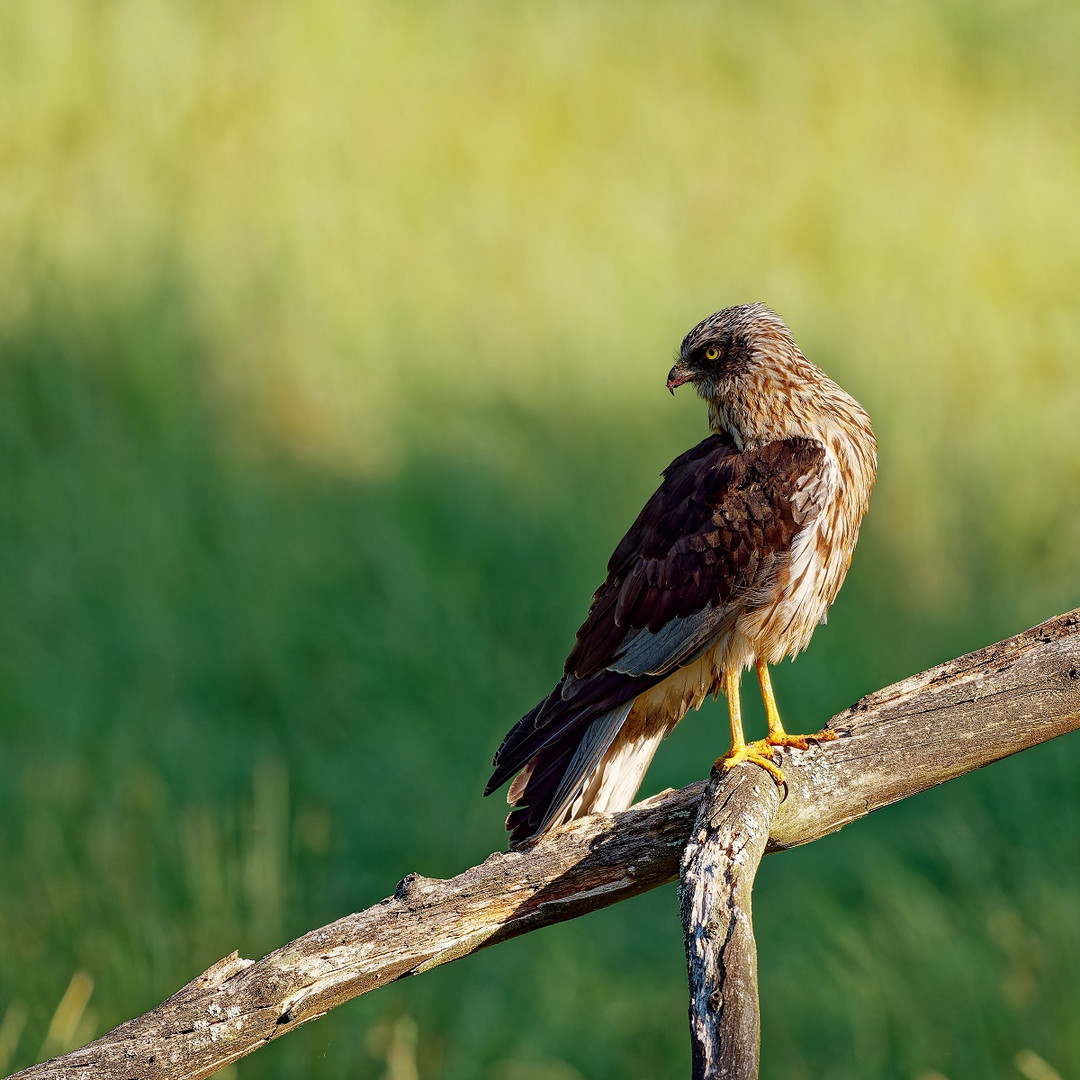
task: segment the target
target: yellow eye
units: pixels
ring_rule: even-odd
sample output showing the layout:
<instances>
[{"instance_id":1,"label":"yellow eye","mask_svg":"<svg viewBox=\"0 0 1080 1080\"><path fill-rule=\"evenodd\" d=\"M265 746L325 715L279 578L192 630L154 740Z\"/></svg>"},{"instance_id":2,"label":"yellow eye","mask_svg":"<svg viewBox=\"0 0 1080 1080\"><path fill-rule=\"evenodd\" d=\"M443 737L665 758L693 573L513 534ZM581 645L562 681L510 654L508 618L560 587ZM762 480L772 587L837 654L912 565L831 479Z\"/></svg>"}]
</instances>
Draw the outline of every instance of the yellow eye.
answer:
<instances>
[{"instance_id":1,"label":"yellow eye","mask_svg":"<svg viewBox=\"0 0 1080 1080\"><path fill-rule=\"evenodd\" d=\"M720 353L718 349L714 347L710 347L706 349L705 354L706 359L713 361L719 358Z\"/></svg>"}]
</instances>

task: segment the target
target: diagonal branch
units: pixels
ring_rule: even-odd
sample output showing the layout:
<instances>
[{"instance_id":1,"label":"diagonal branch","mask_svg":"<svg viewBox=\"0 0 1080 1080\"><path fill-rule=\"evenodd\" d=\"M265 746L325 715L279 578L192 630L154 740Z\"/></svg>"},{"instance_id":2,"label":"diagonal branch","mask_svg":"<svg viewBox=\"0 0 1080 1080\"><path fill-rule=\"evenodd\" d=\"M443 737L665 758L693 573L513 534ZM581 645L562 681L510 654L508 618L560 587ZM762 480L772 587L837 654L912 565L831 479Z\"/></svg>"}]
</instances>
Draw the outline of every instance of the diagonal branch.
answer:
<instances>
[{"instance_id":1,"label":"diagonal branch","mask_svg":"<svg viewBox=\"0 0 1080 1080\"><path fill-rule=\"evenodd\" d=\"M445 882L409 875L387 900L299 938L254 963L232 954L147 1014L127 1022L80 1050L16 1074L22 1080L95 1076L102 1080L204 1077L351 998L534 929L612 904L674 879L706 786L701 781L678 791L667 791L617 816L598 815L568 824L526 852L499 854ZM783 764L790 789L769 829L768 852L812 841L878 808L1080 727L1080 608L1013 637L872 694L832 720L841 740L806 751L785 751Z\"/></svg>"}]
</instances>

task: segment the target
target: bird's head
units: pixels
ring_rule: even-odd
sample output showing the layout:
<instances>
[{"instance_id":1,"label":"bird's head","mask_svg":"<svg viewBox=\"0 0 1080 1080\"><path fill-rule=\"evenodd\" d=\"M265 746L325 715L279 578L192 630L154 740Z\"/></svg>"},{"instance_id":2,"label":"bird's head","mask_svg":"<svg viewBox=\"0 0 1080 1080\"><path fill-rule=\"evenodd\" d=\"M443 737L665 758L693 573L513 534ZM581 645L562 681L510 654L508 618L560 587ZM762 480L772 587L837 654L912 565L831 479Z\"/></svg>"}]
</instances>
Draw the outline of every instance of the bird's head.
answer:
<instances>
[{"instance_id":1,"label":"bird's head","mask_svg":"<svg viewBox=\"0 0 1080 1080\"><path fill-rule=\"evenodd\" d=\"M755 303L726 308L706 318L685 336L666 383L670 390L689 382L708 404L711 430L729 434L741 449L792 436L820 434L840 399L852 400L801 353L785 323L763 304Z\"/></svg>"},{"instance_id":2,"label":"bird's head","mask_svg":"<svg viewBox=\"0 0 1080 1080\"><path fill-rule=\"evenodd\" d=\"M777 315L759 302L724 309L706 318L691 330L682 341L676 361L668 375L667 386L670 391L686 383L693 383L699 396L709 401L721 400L742 377L761 374L770 367L790 364L794 357L802 358L787 327Z\"/></svg>"}]
</instances>

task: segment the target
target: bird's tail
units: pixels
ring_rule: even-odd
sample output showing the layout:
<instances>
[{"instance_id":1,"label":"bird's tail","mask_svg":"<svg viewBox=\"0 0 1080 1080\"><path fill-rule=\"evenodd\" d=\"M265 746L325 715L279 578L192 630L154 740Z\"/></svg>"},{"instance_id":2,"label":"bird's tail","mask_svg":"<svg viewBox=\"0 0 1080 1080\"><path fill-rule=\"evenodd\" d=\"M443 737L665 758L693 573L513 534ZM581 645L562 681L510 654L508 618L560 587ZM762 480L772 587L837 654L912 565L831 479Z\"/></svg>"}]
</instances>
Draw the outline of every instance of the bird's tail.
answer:
<instances>
[{"instance_id":1,"label":"bird's tail","mask_svg":"<svg viewBox=\"0 0 1080 1080\"><path fill-rule=\"evenodd\" d=\"M582 798L615 740L634 702L630 701L595 718L582 729L568 732L569 737L558 739L546 746L528 762L512 783L507 796L508 802L515 808L507 818L507 827L511 834L511 847L523 843L567 820L591 812L592 807L586 808Z\"/></svg>"},{"instance_id":2,"label":"bird's tail","mask_svg":"<svg viewBox=\"0 0 1080 1080\"><path fill-rule=\"evenodd\" d=\"M532 758L510 786L507 798L513 809L507 819L511 847L516 848L565 822L597 812L617 813L630 807L659 744L670 729L667 725L643 726L627 719L632 702L595 718L579 742L568 739L550 744Z\"/></svg>"},{"instance_id":3,"label":"bird's tail","mask_svg":"<svg viewBox=\"0 0 1080 1080\"><path fill-rule=\"evenodd\" d=\"M493 761L494 770L484 793L489 794L517 773L508 792L508 802L514 807L507 820L512 847L523 844L562 822L595 811L624 809L629 806L662 734L653 739L635 720L633 705L640 694L658 682L660 676L631 676L607 670L587 680L577 681L568 675L508 732ZM626 727L628 717L633 731L629 739Z\"/></svg>"}]
</instances>

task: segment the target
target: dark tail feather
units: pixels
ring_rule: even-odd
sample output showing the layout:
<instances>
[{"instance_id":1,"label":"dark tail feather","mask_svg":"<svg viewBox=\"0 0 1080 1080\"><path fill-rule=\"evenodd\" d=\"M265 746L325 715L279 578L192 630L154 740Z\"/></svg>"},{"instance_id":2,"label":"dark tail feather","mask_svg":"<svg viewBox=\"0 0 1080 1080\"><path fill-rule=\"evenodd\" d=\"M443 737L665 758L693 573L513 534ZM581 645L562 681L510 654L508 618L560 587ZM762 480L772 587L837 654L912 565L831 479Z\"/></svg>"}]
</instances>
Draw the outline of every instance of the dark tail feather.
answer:
<instances>
[{"instance_id":1,"label":"dark tail feather","mask_svg":"<svg viewBox=\"0 0 1080 1080\"><path fill-rule=\"evenodd\" d=\"M515 807L507 820L513 847L544 832L579 794L589 773L593 771L616 735L637 696L661 680L661 675L632 676L606 669L582 681L564 677L551 693L509 730L493 759L494 771L483 792L487 796L517 773L521 773L510 789L509 801Z\"/></svg>"},{"instance_id":2,"label":"dark tail feather","mask_svg":"<svg viewBox=\"0 0 1080 1080\"><path fill-rule=\"evenodd\" d=\"M597 717L570 736L551 743L532 758L511 789L509 798L515 808L507 818L511 847L516 847L538 836L560 821L583 789L617 736L633 704L633 700Z\"/></svg>"},{"instance_id":3,"label":"dark tail feather","mask_svg":"<svg viewBox=\"0 0 1080 1080\"><path fill-rule=\"evenodd\" d=\"M631 676L615 671L605 670L585 680L572 681L572 687L565 689L569 677L564 677L550 694L514 725L504 738L493 758L493 773L485 788L484 795L490 794L521 769L544 748L571 736L576 747L585 728L597 717L635 699L638 695L661 681L661 675Z\"/></svg>"},{"instance_id":4,"label":"dark tail feather","mask_svg":"<svg viewBox=\"0 0 1080 1080\"><path fill-rule=\"evenodd\" d=\"M536 718L549 699L544 699L518 721L504 737L493 758L493 772L486 785L483 793L485 797L493 793L523 767L527 759L517 752L519 746L537 731Z\"/></svg>"}]
</instances>

